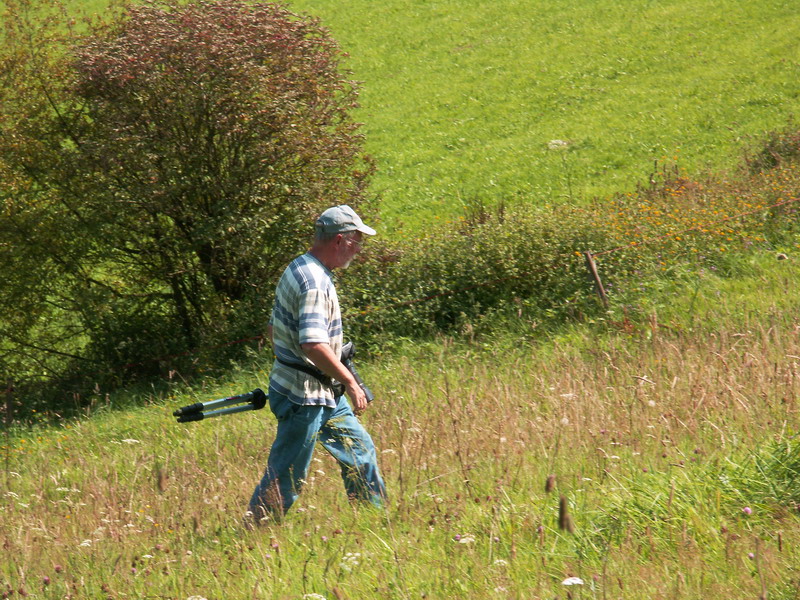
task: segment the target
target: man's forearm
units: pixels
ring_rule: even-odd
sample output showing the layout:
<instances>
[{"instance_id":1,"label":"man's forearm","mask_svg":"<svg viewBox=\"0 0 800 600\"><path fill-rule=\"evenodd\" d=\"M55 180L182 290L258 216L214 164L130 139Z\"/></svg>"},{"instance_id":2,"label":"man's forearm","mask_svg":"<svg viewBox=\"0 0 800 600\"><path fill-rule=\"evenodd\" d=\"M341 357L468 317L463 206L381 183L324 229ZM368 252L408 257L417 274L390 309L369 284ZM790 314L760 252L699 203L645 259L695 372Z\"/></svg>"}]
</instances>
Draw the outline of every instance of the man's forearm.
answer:
<instances>
[{"instance_id":1,"label":"man's forearm","mask_svg":"<svg viewBox=\"0 0 800 600\"><path fill-rule=\"evenodd\" d=\"M329 344L325 343L315 343L313 344L302 344L301 348L309 359L324 373L345 385L346 392L353 404L353 411L358 414L367 408L367 399L364 391L358 384L354 376L334 353Z\"/></svg>"},{"instance_id":2,"label":"man's forearm","mask_svg":"<svg viewBox=\"0 0 800 600\"><path fill-rule=\"evenodd\" d=\"M318 368L327 375L348 386L355 386L357 383L351 372L346 368L327 343L312 343L300 345L306 355L314 364Z\"/></svg>"}]
</instances>

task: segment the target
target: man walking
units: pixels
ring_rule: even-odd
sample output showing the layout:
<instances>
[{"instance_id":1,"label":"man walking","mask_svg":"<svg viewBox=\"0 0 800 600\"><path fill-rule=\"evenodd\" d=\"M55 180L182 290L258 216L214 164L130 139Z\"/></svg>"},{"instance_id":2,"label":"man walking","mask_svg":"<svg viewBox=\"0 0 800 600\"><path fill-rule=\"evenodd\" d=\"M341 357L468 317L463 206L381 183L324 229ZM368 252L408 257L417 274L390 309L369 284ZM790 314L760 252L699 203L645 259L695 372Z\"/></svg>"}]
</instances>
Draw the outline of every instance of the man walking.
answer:
<instances>
[{"instance_id":1,"label":"man walking","mask_svg":"<svg viewBox=\"0 0 800 600\"><path fill-rule=\"evenodd\" d=\"M341 314L332 275L334 269L347 267L360 250L364 236L375 234L348 205L342 205L325 210L316 222L314 243L311 249L291 262L278 282L272 314L268 328L276 358L270 374L269 405L277 420L277 432L263 477L255 489L249 504L249 511L257 523L272 517L281 518L296 500L303 486L317 440L338 461L347 494L351 498L382 506L387 494L379 472L373 441L356 416L368 407L365 393L340 359L343 341ZM331 379L341 383L353 406L347 400Z\"/></svg>"}]
</instances>

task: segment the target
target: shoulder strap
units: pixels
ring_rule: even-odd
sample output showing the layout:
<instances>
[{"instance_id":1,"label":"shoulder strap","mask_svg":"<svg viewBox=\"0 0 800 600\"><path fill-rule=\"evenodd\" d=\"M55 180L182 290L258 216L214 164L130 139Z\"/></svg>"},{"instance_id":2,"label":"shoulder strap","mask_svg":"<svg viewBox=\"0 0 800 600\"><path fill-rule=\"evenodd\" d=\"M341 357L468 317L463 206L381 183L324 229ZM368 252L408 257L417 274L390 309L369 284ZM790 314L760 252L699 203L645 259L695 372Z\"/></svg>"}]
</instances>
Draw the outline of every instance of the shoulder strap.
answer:
<instances>
[{"instance_id":1,"label":"shoulder strap","mask_svg":"<svg viewBox=\"0 0 800 600\"><path fill-rule=\"evenodd\" d=\"M284 366L298 370L312 376L325 386L330 387L334 386L332 378L326 375L321 371L304 363L302 364L287 362L276 356L277 361Z\"/></svg>"}]
</instances>

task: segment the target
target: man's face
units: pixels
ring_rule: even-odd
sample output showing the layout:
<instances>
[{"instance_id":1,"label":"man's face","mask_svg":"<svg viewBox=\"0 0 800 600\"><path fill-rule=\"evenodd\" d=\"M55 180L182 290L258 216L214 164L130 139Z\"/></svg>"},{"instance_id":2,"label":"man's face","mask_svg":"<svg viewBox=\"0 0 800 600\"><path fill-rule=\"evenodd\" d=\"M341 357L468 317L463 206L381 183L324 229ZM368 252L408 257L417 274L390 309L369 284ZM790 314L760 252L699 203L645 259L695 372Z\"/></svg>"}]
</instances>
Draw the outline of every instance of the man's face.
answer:
<instances>
[{"instance_id":1,"label":"man's face","mask_svg":"<svg viewBox=\"0 0 800 600\"><path fill-rule=\"evenodd\" d=\"M339 250L340 268L347 268L351 263L355 256L361 251L363 239L363 234L358 231L351 234L347 234L342 236L339 241L340 245Z\"/></svg>"}]
</instances>

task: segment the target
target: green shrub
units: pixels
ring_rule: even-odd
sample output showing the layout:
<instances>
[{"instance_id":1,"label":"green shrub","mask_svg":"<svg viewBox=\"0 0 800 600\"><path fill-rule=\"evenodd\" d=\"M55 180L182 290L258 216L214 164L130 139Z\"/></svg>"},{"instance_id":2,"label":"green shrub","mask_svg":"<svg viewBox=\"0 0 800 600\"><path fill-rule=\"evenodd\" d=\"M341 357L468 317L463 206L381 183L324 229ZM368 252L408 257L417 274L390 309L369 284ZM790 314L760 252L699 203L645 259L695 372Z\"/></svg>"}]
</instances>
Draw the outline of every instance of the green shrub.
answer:
<instances>
[{"instance_id":1,"label":"green shrub","mask_svg":"<svg viewBox=\"0 0 800 600\"><path fill-rule=\"evenodd\" d=\"M515 318L546 331L571 320L606 318L585 263L585 253L592 252L611 303L609 320L648 317L648 300L665 281L694 280L705 271L722 276L736 275L745 265L741 258L754 251L796 244L797 214L796 200L800 194L800 162L788 160L769 170L753 174L743 171L733 178L692 179L675 167L656 166L646 185L633 192L579 206L560 205L534 208L520 205L488 211L480 207L456 223L431 227L423 238L407 240L374 240L363 261L346 272L343 297L349 333L377 350L392 336L418 338L439 333L475 332L492 317L505 321Z\"/></svg>"},{"instance_id":2,"label":"green shrub","mask_svg":"<svg viewBox=\"0 0 800 600\"><path fill-rule=\"evenodd\" d=\"M484 215L480 220L463 219L457 226L440 226L421 239L409 241L375 241L365 260L346 273L344 301L348 307L348 326L353 336L378 338L387 336L416 337L437 332L453 332L470 325L491 311L509 307L531 319L555 319L574 318L597 308L582 254L576 250L603 244L602 238L576 218L576 210L568 207L545 209L518 207Z\"/></svg>"},{"instance_id":3,"label":"green shrub","mask_svg":"<svg viewBox=\"0 0 800 600\"><path fill-rule=\"evenodd\" d=\"M800 159L800 132L794 123L790 122L788 126L781 130L768 132L763 138L755 143L754 148L746 157L746 164L750 172L754 174L772 169L784 163Z\"/></svg>"},{"instance_id":4,"label":"green shrub","mask_svg":"<svg viewBox=\"0 0 800 600\"><path fill-rule=\"evenodd\" d=\"M363 205L372 164L362 151L362 136L350 113L356 105L358 86L342 66L343 53L320 23L272 3L235 0L166 1L127 6L120 15L111 10L79 34L57 10L50 12L27 0L4 2L4 44L0 54L0 199L0 274L1 360L14 379L68 377L82 370L90 382L106 373L152 374L160 356L175 356L200 348L219 347L248 331L251 336L264 330L273 282L288 260L304 248L310 223L329 204Z\"/></svg>"}]
</instances>

